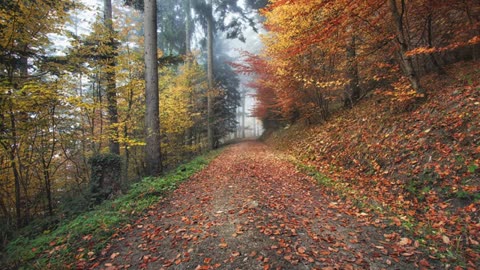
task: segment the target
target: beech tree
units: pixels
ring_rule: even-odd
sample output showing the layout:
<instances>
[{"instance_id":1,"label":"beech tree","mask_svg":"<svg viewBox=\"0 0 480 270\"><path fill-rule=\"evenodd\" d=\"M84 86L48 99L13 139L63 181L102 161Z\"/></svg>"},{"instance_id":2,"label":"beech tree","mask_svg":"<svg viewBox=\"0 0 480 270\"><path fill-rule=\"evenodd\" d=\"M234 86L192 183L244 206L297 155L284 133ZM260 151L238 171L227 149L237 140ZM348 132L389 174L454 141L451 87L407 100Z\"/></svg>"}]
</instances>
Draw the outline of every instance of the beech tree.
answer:
<instances>
[{"instance_id":1,"label":"beech tree","mask_svg":"<svg viewBox=\"0 0 480 270\"><path fill-rule=\"evenodd\" d=\"M360 1L293 1L273 0L261 11L265 18L264 26L268 33L262 36L266 49L259 55L265 62L247 55L246 65L239 65L240 70L254 70L258 73L256 85L259 96L270 91L271 97L267 98L259 97L259 113L268 108L270 116L281 117L276 121L293 122L301 119L311 122L317 118L324 119L329 115L329 108L338 104L352 105L372 90L379 88L384 89L382 93L402 102L426 97L426 89L421 85L420 76L432 71L441 72L444 63L475 58L480 41L478 29L473 26L478 22L478 9L472 9L476 1L410 1L396 0L382 1L378 0ZM270 82L263 77L276 80L276 87L270 87ZM262 65L261 69L249 65Z\"/></svg>"},{"instance_id":2,"label":"beech tree","mask_svg":"<svg viewBox=\"0 0 480 270\"><path fill-rule=\"evenodd\" d=\"M399 7L396 0L389 0L390 7L396 32L396 41L399 47L398 53L398 57L403 68L413 88L418 94L425 95L426 93L424 89L421 85L418 77L417 72L414 68L412 58L411 56L407 55L407 53L410 49L409 42L406 36L404 26L405 23L406 5L404 0L400 1Z\"/></svg>"}]
</instances>

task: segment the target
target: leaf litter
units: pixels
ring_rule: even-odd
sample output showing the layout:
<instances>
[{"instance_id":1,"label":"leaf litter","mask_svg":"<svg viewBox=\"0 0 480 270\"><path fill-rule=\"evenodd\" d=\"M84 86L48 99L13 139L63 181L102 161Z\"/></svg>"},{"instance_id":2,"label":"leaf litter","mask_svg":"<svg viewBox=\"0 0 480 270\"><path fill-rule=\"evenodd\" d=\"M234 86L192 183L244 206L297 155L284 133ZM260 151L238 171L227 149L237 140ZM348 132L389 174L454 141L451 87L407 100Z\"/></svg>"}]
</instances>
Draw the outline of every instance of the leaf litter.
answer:
<instances>
[{"instance_id":1,"label":"leaf litter","mask_svg":"<svg viewBox=\"0 0 480 270\"><path fill-rule=\"evenodd\" d=\"M324 192L310 176L300 172L281 153L273 151L260 142L246 141L229 147L205 169L180 186L169 197L150 209L132 225L125 226L109 246L90 262L90 269L419 269L435 268L436 264L410 239L399 231L388 232L369 215L365 215L352 205L336 196Z\"/></svg>"}]
</instances>

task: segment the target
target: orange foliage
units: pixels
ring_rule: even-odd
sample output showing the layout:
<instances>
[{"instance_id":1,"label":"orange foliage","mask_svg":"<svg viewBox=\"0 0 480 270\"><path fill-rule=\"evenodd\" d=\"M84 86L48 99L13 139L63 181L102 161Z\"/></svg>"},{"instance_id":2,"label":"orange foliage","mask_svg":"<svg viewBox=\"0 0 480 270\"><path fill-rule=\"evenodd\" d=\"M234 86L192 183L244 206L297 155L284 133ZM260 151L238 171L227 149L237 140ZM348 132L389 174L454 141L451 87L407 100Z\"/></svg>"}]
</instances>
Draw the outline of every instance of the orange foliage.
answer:
<instances>
[{"instance_id":1,"label":"orange foliage","mask_svg":"<svg viewBox=\"0 0 480 270\"><path fill-rule=\"evenodd\" d=\"M480 9L474 0L436 1L427 0L405 1L396 1L402 21L400 26L405 36L400 38L391 8L387 1L375 0L358 1L348 0L299 0L295 1L279 0L271 0L269 5L260 12L265 18L264 26L268 31L262 38L265 45L263 52L257 56L247 55L241 72L255 73L257 80L251 85L259 90L257 116L266 117L266 110L270 110L272 115L288 121L294 121L301 118L325 117L330 106L342 102L346 88L352 80L352 73L348 73L348 69L354 67L358 77L358 87L362 89L363 94L375 89L381 89L388 92L394 92L410 83L406 80L405 59L411 59L416 73L421 75L436 69L438 62L461 60L461 57L453 56L452 52L462 50L460 54L472 56L479 53L478 45L480 40L478 31ZM348 42L353 38L354 55L348 58L348 46L353 46ZM401 92L394 95L401 96Z\"/></svg>"}]
</instances>

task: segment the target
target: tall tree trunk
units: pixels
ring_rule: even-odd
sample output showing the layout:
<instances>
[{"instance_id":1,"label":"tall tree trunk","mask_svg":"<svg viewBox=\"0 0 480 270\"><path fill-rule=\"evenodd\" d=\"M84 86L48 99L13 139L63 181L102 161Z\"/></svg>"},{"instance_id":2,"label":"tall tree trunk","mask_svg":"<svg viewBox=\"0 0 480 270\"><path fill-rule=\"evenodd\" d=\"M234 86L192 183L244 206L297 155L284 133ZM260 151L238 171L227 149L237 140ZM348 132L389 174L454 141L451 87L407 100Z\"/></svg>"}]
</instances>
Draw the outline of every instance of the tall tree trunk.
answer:
<instances>
[{"instance_id":1,"label":"tall tree trunk","mask_svg":"<svg viewBox=\"0 0 480 270\"><path fill-rule=\"evenodd\" d=\"M118 118L117 101L116 88L115 55L115 44L113 24L112 17L112 4L111 0L104 0L104 23L108 30L108 43L110 47L108 55L107 63L106 80L107 84L106 88L106 92L108 107L109 120L110 124L109 131L109 149L111 153L119 155L120 153L120 146L118 140L119 135L118 130Z\"/></svg>"},{"instance_id":2,"label":"tall tree trunk","mask_svg":"<svg viewBox=\"0 0 480 270\"><path fill-rule=\"evenodd\" d=\"M214 29L213 16L213 11L212 0L208 0L207 25L207 71L208 82L207 99L207 132L208 148L209 150L213 149L214 144L213 131L213 102L212 91L214 87L213 61L213 33Z\"/></svg>"},{"instance_id":3,"label":"tall tree trunk","mask_svg":"<svg viewBox=\"0 0 480 270\"><path fill-rule=\"evenodd\" d=\"M51 188L51 179L49 170L45 160L43 160L43 167L44 165L43 171L43 175L45 183L45 189L47 194L47 200L48 212L50 216L53 216L53 204Z\"/></svg>"},{"instance_id":4,"label":"tall tree trunk","mask_svg":"<svg viewBox=\"0 0 480 270\"><path fill-rule=\"evenodd\" d=\"M53 204L52 187L52 183L53 179L52 174L50 170L52 163L54 157L56 152L56 144L57 140L55 135L56 131L56 126L55 117L56 107L54 104L49 110L51 119L52 137L50 138L45 138L47 134L42 134L42 148L49 147L49 151L41 156L42 167L43 171L43 175L47 200L48 212L50 216L53 216ZM48 144L51 140L51 144L49 146Z\"/></svg>"},{"instance_id":5,"label":"tall tree trunk","mask_svg":"<svg viewBox=\"0 0 480 270\"><path fill-rule=\"evenodd\" d=\"M238 124L238 125L234 132L234 139L237 139L238 137L240 126L239 116L240 112L239 108L237 106L236 113L236 120Z\"/></svg>"},{"instance_id":6,"label":"tall tree trunk","mask_svg":"<svg viewBox=\"0 0 480 270\"><path fill-rule=\"evenodd\" d=\"M246 106L246 90L243 90L242 93L242 138L245 138L245 124Z\"/></svg>"},{"instance_id":7,"label":"tall tree trunk","mask_svg":"<svg viewBox=\"0 0 480 270\"><path fill-rule=\"evenodd\" d=\"M427 18L427 43L429 47L429 48L433 48L433 44L432 17L432 11L430 8L429 14ZM432 63L438 74L442 75L446 74L445 70L443 68L437 60L435 56L435 52L428 55L428 56L432 62Z\"/></svg>"},{"instance_id":8,"label":"tall tree trunk","mask_svg":"<svg viewBox=\"0 0 480 270\"><path fill-rule=\"evenodd\" d=\"M22 220L21 199L20 175L18 171L17 166L15 159L14 149L12 149L10 155L11 164L13 171L14 175L15 195L15 200L16 218L16 222L17 228L21 228L23 224Z\"/></svg>"},{"instance_id":9,"label":"tall tree trunk","mask_svg":"<svg viewBox=\"0 0 480 270\"><path fill-rule=\"evenodd\" d=\"M2 145L7 152L8 150L10 164L14 177L15 204L16 218L16 222L17 228L21 228L23 221L22 223L21 194L21 178L20 174L18 170L16 159L18 143L17 142L16 125L15 114L14 114L12 105L10 102L9 110L10 124L12 140L10 144L6 143L2 143Z\"/></svg>"},{"instance_id":10,"label":"tall tree trunk","mask_svg":"<svg viewBox=\"0 0 480 270\"><path fill-rule=\"evenodd\" d=\"M191 30L192 26L191 9L192 5L191 0L184 0L185 2L185 11L186 15L185 30L186 35L185 38L185 54L187 57L186 65L190 65L193 61L193 57L191 55ZM194 140L192 138L193 130L193 126L186 130L185 143L184 141L185 146L189 146L194 144ZM194 94L190 93L190 103L194 105L193 99L193 95Z\"/></svg>"},{"instance_id":11,"label":"tall tree trunk","mask_svg":"<svg viewBox=\"0 0 480 270\"><path fill-rule=\"evenodd\" d=\"M358 71L358 67L356 59L356 39L353 34L346 47L347 66L346 69L346 76L349 81L345 87L344 94L344 104L347 108L347 106L352 106L360 97L360 92Z\"/></svg>"},{"instance_id":12,"label":"tall tree trunk","mask_svg":"<svg viewBox=\"0 0 480 270\"><path fill-rule=\"evenodd\" d=\"M188 55L191 53L191 20L192 22L191 13L191 0L185 0L186 7L185 8L186 17L185 30L186 34L185 39L185 54Z\"/></svg>"},{"instance_id":13,"label":"tall tree trunk","mask_svg":"<svg viewBox=\"0 0 480 270\"><path fill-rule=\"evenodd\" d=\"M157 7L156 0L145 0L144 11L145 57L146 109L145 117L146 139L145 153L146 171L147 175L156 176L161 173L162 166L161 162L160 133L159 106L158 76L157 45Z\"/></svg>"},{"instance_id":14,"label":"tall tree trunk","mask_svg":"<svg viewBox=\"0 0 480 270\"><path fill-rule=\"evenodd\" d=\"M396 0L389 0L390 8L393 17L396 33L396 40L399 45L400 49L398 53L401 65L402 65L407 76L413 88L417 93L425 96L426 92L421 85L417 74L414 68L412 58L405 53L409 51L408 41L406 36L404 32L404 23L403 19L405 10L405 0L401 0L401 12L399 12L397 5Z\"/></svg>"},{"instance_id":15,"label":"tall tree trunk","mask_svg":"<svg viewBox=\"0 0 480 270\"><path fill-rule=\"evenodd\" d=\"M476 20L474 15L473 17L472 15L472 11L473 7L470 7L467 2L467 1L464 0L463 3L465 7L465 12L466 12L469 23L475 30L474 34L476 35L480 35L480 27L475 27L475 25L478 25L479 21L479 16L476 16ZM472 57L474 61L478 60L480 57L480 44L472 44ZM477 0L477 5L480 4L480 0Z\"/></svg>"}]
</instances>

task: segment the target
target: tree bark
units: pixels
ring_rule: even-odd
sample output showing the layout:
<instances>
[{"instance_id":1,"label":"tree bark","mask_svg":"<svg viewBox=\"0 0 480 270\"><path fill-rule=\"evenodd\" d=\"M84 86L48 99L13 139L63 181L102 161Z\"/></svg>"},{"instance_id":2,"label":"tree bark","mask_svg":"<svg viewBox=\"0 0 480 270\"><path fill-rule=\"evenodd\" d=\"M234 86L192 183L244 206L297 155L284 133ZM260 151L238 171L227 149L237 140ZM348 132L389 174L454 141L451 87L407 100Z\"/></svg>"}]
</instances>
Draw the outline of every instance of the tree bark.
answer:
<instances>
[{"instance_id":1,"label":"tree bark","mask_svg":"<svg viewBox=\"0 0 480 270\"><path fill-rule=\"evenodd\" d=\"M432 10L430 10L430 12L427 18L427 43L429 47L429 48L433 48L433 44L432 23ZM435 53L432 53L428 55L432 63L438 74L443 75L447 74L446 73L442 66L440 64L437 60L435 56Z\"/></svg>"},{"instance_id":2,"label":"tree bark","mask_svg":"<svg viewBox=\"0 0 480 270\"><path fill-rule=\"evenodd\" d=\"M246 106L246 90L243 90L242 93L242 138L245 138L245 124Z\"/></svg>"},{"instance_id":3,"label":"tree bark","mask_svg":"<svg viewBox=\"0 0 480 270\"><path fill-rule=\"evenodd\" d=\"M398 53L399 59L402 66L414 90L419 94L425 96L426 92L421 85L417 74L414 68L412 58L405 53L409 51L408 41L405 35L404 30L403 18L405 10L405 1L401 0L401 12L399 12L397 5L396 0L389 0L390 8L393 17L396 33L396 39L400 49Z\"/></svg>"},{"instance_id":4,"label":"tree bark","mask_svg":"<svg viewBox=\"0 0 480 270\"><path fill-rule=\"evenodd\" d=\"M213 11L212 0L208 0L207 25L207 75L208 79L207 102L207 132L208 148L209 150L213 149L214 145L213 130L213 102L212 91L214 87L213 61L213 33L214 29L213 16Z\"/></svg>"},{"instance_id":5,"label":"tree bark","mask_svg":"<svg viewBox=\"0 0 480 270\"><path fill-rule=\"evenodd\" d=\"M109 120L110 124L109 131L109 150L111 153L119 155L120 153L120 146L118 140L119 135L118 128L118 121L117 98L116 90L115 53L115 44L113 24L112 17L112 4L111 0L104 0L104 23L108 30L108 42L110 49L108 53L107 62L106 81L107 85L106 88L106 92L108 107Z\"/></svg>"},{"instance_id":6,"label":"tree bark","mask_svg":"<svg viewBox=\"0 0 480 270\"><path fill-rule=\"evenodd\" d=\"M6 143L2 143L2 145L7 152L8 152L10 164L14 177L15 202L16 224L19 229L23 224L22 220L22 216L21 201L22 200L21 193L21 177L17 167L16 157L17 151L18 141L17 143L16 124L15 115L13 112L13 108L10 102L9 110L10 124L12 141L10 144Z\"/></svg>"},{"instance_id":7,"label":"tree bark","mask_svg":"<svg viewBox=\"0 0 480 270\"><path fill-rule=\"evenodd\" d=\"M186 31L185 42L185 54L187 55L191 54L191 20L192 22L191 13L191 0L184 0L186 1L186 5L185 10L186 14L185 33Z\"/></svg>"},{"instance_id":8,"label":"tree bark","mask_svg":"<svg viewBox=\"0 0 480 270\"><path fill-rule=\"evenodd\" d=\"M360 97L360 92L358 70L358 66L356 60L356 40L353 34L346 47L347 66L346 69L346 76L349 81L345 87L344 94L344 104L346 108L348 106L353 107L353 105Z\"/></svg>"},{"instance_id":9,"label":"tree bark","mask_svg":"<svg viewBox=\"0 0 480 270\"><path fill-rule=\"evenodd\" d=\"M145 0L144 11L144 23L145 45L145 80L146 86L145 90L146 94L146 107L145 122L146 142L145 151L146 173L151 176L158 176L161 172L162 166L161 162L160 133L159 106L158 76L157 47L157 7L156 0Z\"/></svg>"}]
</instances>

